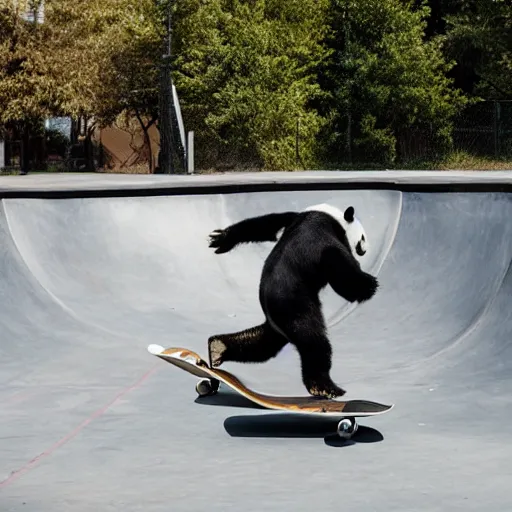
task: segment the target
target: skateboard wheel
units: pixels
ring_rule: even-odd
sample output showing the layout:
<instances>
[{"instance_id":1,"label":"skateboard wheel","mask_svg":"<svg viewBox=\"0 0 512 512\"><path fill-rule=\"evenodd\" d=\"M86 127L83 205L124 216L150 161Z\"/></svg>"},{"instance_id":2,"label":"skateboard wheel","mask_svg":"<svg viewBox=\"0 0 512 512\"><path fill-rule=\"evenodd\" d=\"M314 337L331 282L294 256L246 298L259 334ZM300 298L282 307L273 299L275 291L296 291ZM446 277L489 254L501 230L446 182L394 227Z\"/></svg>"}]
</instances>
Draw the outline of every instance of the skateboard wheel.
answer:
<instances>
[{"instance_id":1,"label":"skateboard wheel","mask_svg":"<svg viewBox=\"0 0 512 512\"><path fill-rule=\"evenodd\" d=\"M196 392L197 392L199 396L208 396L212 391L211 382L207 379L202 379L196 383Z\"/></svg>"},{"instance_id":2,"label":"skateboard wheel","mask_svg":"<svg viewBox=\"0 0 512 512\"><path fill-rule=\"evenodd\" d=\"M202 379L196 383L196 390L197 392L200 397L212 395L217 391L218 386L213 385L211 381L208 379Z\"/></svg>"},{"instance_id":3,"label":"skateboard wheel","mask_svg":"<svg viewBox=\"0 0 512 512\"><path fill-rule=\"evenodd\" d=\"M343 418L338 424L337 432L340 437L344 439L350 439L354 435L358 428L358 425L355 419L351 418Z\"/></svg>"}]
</instances>

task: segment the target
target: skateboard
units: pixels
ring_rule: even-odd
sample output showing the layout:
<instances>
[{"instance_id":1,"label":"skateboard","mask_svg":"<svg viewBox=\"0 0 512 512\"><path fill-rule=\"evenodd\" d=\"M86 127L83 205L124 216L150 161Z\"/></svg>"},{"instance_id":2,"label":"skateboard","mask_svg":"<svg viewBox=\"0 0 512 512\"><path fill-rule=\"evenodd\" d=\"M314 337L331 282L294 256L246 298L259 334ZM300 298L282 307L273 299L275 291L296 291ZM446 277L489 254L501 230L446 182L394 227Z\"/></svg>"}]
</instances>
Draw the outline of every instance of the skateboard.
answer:
<instances>
[{"instance_id":1,"label":"skateboard","mask_svg":"<svg viewBox=\"0 0 512 512\"><path fill-rule=\"evenodd\" d=\"M283 396L262 394L250 389L242 383L238 377L224 370L210 367L207 361L200 357L197 353L185 348L165 348L161 346L152 344L147 347L149 353L192 374L200 379L196 385L196 391L200 397L215 395L222 383L252 402L266 409L319 416L338 417L337 434L344 439L350 439L356 432L359 426L355 418L373 416L382 414L392 409L395 404L387 405L365 400L355 400L343 401L311 396Z\"/></svg>"}]
</instances>

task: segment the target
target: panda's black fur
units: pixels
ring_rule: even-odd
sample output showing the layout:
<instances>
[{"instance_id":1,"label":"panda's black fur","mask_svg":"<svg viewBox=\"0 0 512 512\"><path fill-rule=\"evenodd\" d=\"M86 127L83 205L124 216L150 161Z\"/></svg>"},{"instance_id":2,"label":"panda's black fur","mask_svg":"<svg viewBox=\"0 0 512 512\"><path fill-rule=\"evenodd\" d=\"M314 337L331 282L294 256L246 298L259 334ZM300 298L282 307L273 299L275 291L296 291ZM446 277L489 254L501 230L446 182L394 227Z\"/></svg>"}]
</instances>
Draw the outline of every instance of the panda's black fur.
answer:
<instances>
[{"instance_id":1,"label":"panda's black fur","mask_svg":"<svg viewBox=\"0 0 512 512\"><path fill-rule=\"evenodd\" d=\"M266 318L263 324L236 333L211 336L208 341L210 362L215 367L227 361L248 362L263 362L277 355L287 343L293 344L300 353L303 382L309 394L334 398L346 392L337 386L330 377L332 349L327 334L318 293L329 284L341 296L351 302L363 302L372 298L378 287L378 279L362 270L352 251L345 229L338 220L323 211L313 211L275 213L246 219L221 230L214 231L210 236L210 245L217 254L228 252L239 244L251 242L278 241L263 264L259 293L260 303ZM354 214L351 206L344 214ZM283 233L278 240L278 232Z\"/></svg>"}]
</instances>

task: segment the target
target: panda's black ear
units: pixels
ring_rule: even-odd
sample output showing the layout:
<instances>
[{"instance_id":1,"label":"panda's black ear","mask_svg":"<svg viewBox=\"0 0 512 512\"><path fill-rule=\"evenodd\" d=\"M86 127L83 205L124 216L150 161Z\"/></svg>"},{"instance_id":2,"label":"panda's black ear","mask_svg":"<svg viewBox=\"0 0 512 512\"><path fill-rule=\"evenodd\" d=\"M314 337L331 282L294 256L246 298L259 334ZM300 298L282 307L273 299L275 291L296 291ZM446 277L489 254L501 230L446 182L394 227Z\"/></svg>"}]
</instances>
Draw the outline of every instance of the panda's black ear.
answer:
<instances>
[{"instance_id":1,"label":"panda's black ear","mask_svg":"<svg viewBox=\"0 0 512 512\"><path fill-rule=\"evenodd\" d=\"M350 223L354 221L354 215L355 211L353 207L351 206L347 208L344 213L344 217L347 222Z\"/></svg>"}]
</instances>

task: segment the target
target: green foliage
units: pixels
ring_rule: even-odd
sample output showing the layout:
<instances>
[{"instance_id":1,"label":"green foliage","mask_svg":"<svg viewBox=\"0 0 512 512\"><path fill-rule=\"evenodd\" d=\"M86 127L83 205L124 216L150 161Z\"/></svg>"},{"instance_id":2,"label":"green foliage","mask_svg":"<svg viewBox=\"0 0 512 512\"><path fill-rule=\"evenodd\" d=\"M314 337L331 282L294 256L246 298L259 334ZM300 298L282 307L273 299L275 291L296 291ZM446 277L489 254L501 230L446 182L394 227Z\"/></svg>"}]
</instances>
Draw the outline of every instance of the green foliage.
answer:
<instances>
[{"instance_id":1,"label":"green foliage","mask_svg":"<svg viewBox=\"0 0 512 512\"><path fill-rule=\"evenodd\" d=\"M122 1L122 8L117 13L116 22L105 29L101 35L101 45L105 50L105 64L99 71L96 110L95 114L99 124L106 125L113 123L120 113L127 113L143 118L158 119L158 98L159 72L158 59L162 51L162 26L160 15L154 0L140 0L136 1Z\"/></svg>"},{"instance_id":2,"label":"green foliage","mask_svg":"<svg viewBox=\"0 0 512 512\"><path fill-rule=\"evenodd\" d=\"M134 97L127 98L132 88L144 89L147 83L139 77L148 72L147 57L154 60L154 42L159 36L154 23L149 23L144 16L145 11L151 13L152 0L135 1L127 0L84 0L80 2L71 2L67 0L45 0L45 23L36 25L26 21L21 16L31 2L0 0L0 63L0 121L55 115L83 115L112 116L114 110L118 112Z\"/></svg>"},{"instance_id":3,"label":"green foliage","mask_svg":"<svg viewBox=\"0 0 512 512\"><path fill-rule=\"evenodd\" d=\"M456 2L456 9L452 9L452 14L446 16L447 24L447 53L478 77L473 92L487 99L512 99L512 5L510 0L451 0Z\"/></svg>"},{"instance_id":4,"label":"green foliage","mask_svg":"<svg viewBox=\"0 0 512 512\"><path fill-rule=\"evenodd\" d=\"M40 48L44 37L43 32L26 21L21 16L29 5L25 2L15 5L7 0L0 0L0 123L4 124L24 118L36 119L49 113L55 105L57 99L55 93L54 82L48 71L48 62L44 51Z\"/></svg>"},{"instance_id":5,"label":"green foliage","mask_svg":"<svg viewBox=\"0 0 512 512\"><path fill-rule=\"evenodd\" d=\"M380 128L376 127L377 121L376 117L366 113L362 118L360 122L360 135L355 141L356 145L368 152L366 158L371 161L381 161L387 163L394 162L396 157L396 138L390 127Z\"/></svg>"},{"instance_id":6,"label":"green foliage","mask_svg":"<svg viewBox=\"0 0 512 512\"><path fill-rule=\"evenodd\" d=\"M36 121L51 115L89 116L103 126L123 117L134 117L147 134L147 128L158 120L159 90L167 6L173 5L172 57L173 77L179 94L186 130L195 130L196 164L200 167L253 167L265 169L293 169L319 166L326 160L367 160L391 164L406 158L419 140L429 142L428 157L433 159L451 147L452 118L468 102L448 77L455 76L464 89L485 98L510 98L512 94L512 8L509 0L449 0L429 3L437 10L432 13L425 0L167 0L45 0L45 23L38 26L21 19L29 1L0 0L0 123ZM467 84L466 76L476 76L476 86Z\"/></svg>"},{"instance_id":7,"label":"green foliage","mask_svg":"<svg viewBox=\"0 0 512 512\"><path fill-rule=\"evenodd\" d=\"M335 112L332 128L338 136L330 141L345 150L341 157L346 156L345 133L349 124L355 136L355 151L367 158L393 162L396 156L403 156L406 138L412 128L427 131L437 150L441 150L450 145L450 119L464 103L462 96L453 89L446 75L453 64L445 61L439 39L424 40L425 21L430 11L425 6L415 9L401 0L333 0L333 9L331 17L334 57L327 71L328 85L333 92L331 105Z\"/></svg>"},{"instance_id":8,"label":"green foliage","mask_svg":"<svg viewBox=\"0 0 512 512\"><path fill-rule=\"evenodd\" d=\"M289 169L309 165L314 161L316 135L322 124L322 119L310 103L322 93L317 82L315 69L327 55L322 41L326 27L324 20L328 1L294 0L283 2L276 0L215 0L205 3L194 0L179 3L177 33L176 83L183 101L183 110L189 124L196 132L198 139L212 148L210 156L223 153L223 149L229 147L231 156L238 161L254 162L266 169L282 168ZM295 151L298 121L301 145L300 161L297 163Z\"/></svg>"},{"instance_id":9,"label":"green foliage","mask_svg":"<svg viewBox=\"0 0 512 512\"><path fill-rule=\"evenodd\" d=\"M99 38L115 17L115 9L111 2L103 3L98 0L85 0L79 3L62 0L45 0L45 23L35 24L25 20L23 15L32 2L22 1L0 0L0 63L0 122L6 123L48 117L52 115L75 115L94 112L97 99L96 95L98 72L102 64L103 49L98 45Z\"/></svg>"}]
</instances>

